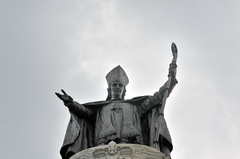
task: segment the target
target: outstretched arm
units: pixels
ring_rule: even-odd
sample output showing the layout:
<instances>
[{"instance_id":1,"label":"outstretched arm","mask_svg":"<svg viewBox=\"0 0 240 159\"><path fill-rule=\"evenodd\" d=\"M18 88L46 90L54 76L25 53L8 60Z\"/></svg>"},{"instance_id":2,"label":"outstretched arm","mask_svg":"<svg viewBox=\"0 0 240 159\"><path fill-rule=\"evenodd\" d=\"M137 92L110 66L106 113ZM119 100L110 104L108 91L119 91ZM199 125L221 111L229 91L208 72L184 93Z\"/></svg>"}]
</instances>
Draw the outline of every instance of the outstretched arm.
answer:
<instances>
[{"instance_id":1,"label":"outstretched arm","mask_svg":"<svg viewBox=\"0 0 240 159\"><path fill-rule=\"evenodd\" d=\"M157 105L161 105L161 108L160 113L163 114L166 101L167 97L169 97L169 95L173 89L174 87L178 82L176 79L176 72L177 64L176 64L178 52L175 43L172 43L171 47L173 56L172 62L169 66L169 68L168 81L160 88L158 92L157 92L152 96L145 100L141 105L143 109L141 110L145 110L145 111L150 109ZM144 112L144 111L140 111L143 112Z\"/></svg>"},{"instance_id":2,"label":"outstretched arm","mask_svg":"<svg viewBox=\"0 0 240 159\"><path fill-rule=\"evenodd\" d=\"M178 82L176 78L176 71L177 65L172 63L171 63L169 68L169 72L168 76L171 76L171 82L169 88L167 88L167 87L168 81L166 82L165 83L162 87L160 87L159 91L155 93L151 98L150 96L150 99L153 104L154 105L161 104L163 100L164 95L166 90L167 89L169 90L167 96L167 98L172 91L175 86Z\"/></svg>"},{"instance_id":3,"label":"outstretched arm","mask_svg":"<svg viewBox=\"0 0 240 159\"><path fill-rule=\"evenodd\" d=\"M166 81L164 85L161 87L160 87L159 91L158 91L152 96L150 96L143 101L140 105L140 112L142 113L149 112L147 111L153 108L157 105L161 105L162 106L163 99L165 94L165 92L167 88L168 81ZM168 93L169 91L167 98L175 86L178 82L176 78L175 79L176 75L176 63L173 68L172 64L170 64L170 65L169 69L169 73L168 76L172 76L171 81L171 82L170 86L168 90L169 90Z\"/></svg>"},{"instance_id":4,"label":"outstretched arm","mask_svg":"<svg viewBox=\"0 0 240 159\"><path fill-rule=\"evenodd\" d=\"M55 93L63 102L65 106L69 108L69 112L70 111L82 118L84 118L89 117L92 113L92 111L80 104L74 101L71 96L69 96L63 89L61 90L63 94L57 93Z\"/></svg>"},{"instance_id":5,"label":"outstretched arm","mask_svg":"<svg viewBox=\"0 0 240 159\"><path fill-rule=\"evenodd\" d=\"M169 69L168 80L164 85L164 86L159 89L159 92L155 93L153 99L156 99L155 102L158 101L158 102L161 101L162 108L161 113L163 113L165 105L166 99L169 95L173 89L176 84L178 83L176 79L176 73L177 63L176 65L178 53L177 47L174 42L173 44L172 42L171 49L172 49L172 53L173 57L172 62L169 66Z\"/></svg>"}]
</instances>

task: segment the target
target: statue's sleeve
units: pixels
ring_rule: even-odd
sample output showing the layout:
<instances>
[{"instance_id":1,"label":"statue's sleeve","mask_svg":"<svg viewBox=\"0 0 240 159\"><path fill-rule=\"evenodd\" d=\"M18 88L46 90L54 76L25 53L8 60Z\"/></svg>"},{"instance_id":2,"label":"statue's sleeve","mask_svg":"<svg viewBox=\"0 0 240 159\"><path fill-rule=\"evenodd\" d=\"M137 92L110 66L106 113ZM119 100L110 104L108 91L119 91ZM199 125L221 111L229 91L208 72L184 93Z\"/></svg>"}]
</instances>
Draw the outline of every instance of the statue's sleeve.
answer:
<instances>
[{"instance_id":1,"label":"statue's sleeve","mask_svg":"<svg viewBox=\"0 0 240 159\"><path fill-rule=\"evenodd\" d=\"M168 129L167 124L165 120L163 115L160 115L161 112L159 108L161 108L163 99L167 85L167 81L159 90L159 91L154 94L150 99L154 106L159 107L152 109L151 113L148 114L148 119L150 130L149 136L150 146L153 147L154 147L160 150L162 146L167 146L170 151L173 149L171 137ZM167 97L169 96L175 86L178 82L175 78L172 78L171 84L169 90ZM157 128L160 128L160 132L156 131L159 129Z\"/></svg>"},{"instance_id":2,"label":"statue's sleeve","mask_svg":"<svg viewBox=\"0 0 240 159\"><path fill-rule=\"evenodd\" d=\"M167 82L161 87L160 87L159 91L155 92L153 96L150 96L143 101L140 105L140 113L143 114L147 112L153 108L162 104L162 102L166 88ZM169 95L173 89L174 87L178 82L174 77L171 82L170 89L169 87L169 92L168 97Z\"/></svg>"},{"instance_id":3,"label":"statue's sleeve","mask_svg":"<svg viewBox=\"0 0 240 159\"><path fill-rule=\"evenodd\" d=\"M165 84L161 87L160 87L159 91L154 94L154 95L150 97L151 102L155 105L157 105L161 104L163 99L167 84L167 82L165 82ZM175 78L172 78L171 84L169 89L169 93L167 97L169 97L170 94L175 86L178 82Z\"/></svg>"},{"instance_id":4,"label":"statue's sleeve","mask_svg":"<svg viewBox=\"0 0 240 159\"><path fill-rule=\"evenodd\" d=\"M73 101L72 103L66 105L69 109L69 111L74 113L75 114L80 118L84 118L89 117L92 115L92 110L87 108L81 104L80 104L77 102Z\"/></svg>"}]
</instances>

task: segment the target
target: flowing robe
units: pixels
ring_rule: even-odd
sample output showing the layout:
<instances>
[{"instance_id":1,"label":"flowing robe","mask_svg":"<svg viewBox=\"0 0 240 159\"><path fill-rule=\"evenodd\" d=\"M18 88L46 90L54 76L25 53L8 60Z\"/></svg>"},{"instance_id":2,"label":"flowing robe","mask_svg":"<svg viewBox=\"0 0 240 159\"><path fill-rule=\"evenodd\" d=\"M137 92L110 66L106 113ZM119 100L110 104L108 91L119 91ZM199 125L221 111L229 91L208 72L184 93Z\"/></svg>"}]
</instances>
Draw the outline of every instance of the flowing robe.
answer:
<instances>
[{"instance_id":1,"label":"flowing robe","mask_svg":"<svg viewBox=\"0 0 240 159\"><path fill-rule=\"evenodd\" d=\"M80 104L74 101L73 104L69 105L68 106L71 116L66 133L62 148L61 148L60 152L63 159L67 159L71 156L78 152L88 148L102 144L106 144L110 141L113 140L119 143L132 143L141 144L153 147L154 140L157 135L161 137L158 139L163 139L171 152L172 148L172 143L170 134L167 127L165 119L161 120L161 123L159 123L158 119L160 115L159 110L164 94L166 83L153 96L147 96L137 97L130 100L104 101L95 102L83 104ZM173 88L177 82L177 80L173 79L170 89L170 93ZM157 133L155 128L161 126L160 134ZM160 144L160 140L156 142ZM160 145L158 149L160 150Z\"/></svg>"}]
</instances>

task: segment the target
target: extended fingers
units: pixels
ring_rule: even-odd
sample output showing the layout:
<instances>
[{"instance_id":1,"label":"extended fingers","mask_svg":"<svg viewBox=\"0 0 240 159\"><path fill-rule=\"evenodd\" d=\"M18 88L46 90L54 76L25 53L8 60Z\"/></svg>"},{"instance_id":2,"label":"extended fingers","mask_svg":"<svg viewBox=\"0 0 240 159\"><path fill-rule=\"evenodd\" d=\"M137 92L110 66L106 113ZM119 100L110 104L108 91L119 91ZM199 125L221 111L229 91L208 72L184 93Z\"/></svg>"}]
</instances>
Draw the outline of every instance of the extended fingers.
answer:
<instances>
[{"instance_id":1,"label":"extended fingers","mask_svg":"<svg viewBox=\"0 0 240 159\"><path fill-rule=\"evenodd\" d=\"M64 95L68 95L67 94L62 88L61 91L62 91Z\"/></svg>"},{"instance_id":2,"label":"extended fingers","mask_svg":"<svg viewBox=\"0 0 240 159\"><path fill-rule=\"evenodd\" d=\"M62 95L56 92L54 93L61 99L62 99Z\"/></svg>"}]
</instances>

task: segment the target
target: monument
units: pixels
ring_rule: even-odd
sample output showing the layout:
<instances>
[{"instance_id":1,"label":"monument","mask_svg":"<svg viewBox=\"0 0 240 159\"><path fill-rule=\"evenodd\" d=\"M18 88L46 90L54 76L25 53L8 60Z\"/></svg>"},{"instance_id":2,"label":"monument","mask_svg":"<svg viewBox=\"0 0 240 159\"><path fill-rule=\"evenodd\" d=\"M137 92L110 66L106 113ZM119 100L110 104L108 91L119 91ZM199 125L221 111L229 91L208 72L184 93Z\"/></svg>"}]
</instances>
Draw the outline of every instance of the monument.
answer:
<instances>
[{"instance_id":1,"label":"monument","mask_svg":"<svg viewBox=\"0 0 240 159\"><path fill-rule=\"evenodd\" d=\"M71 115L62 147L61 148L60 153L63 159L171 159L170 153L173 149L171 137L164 117L164 109L167 98L177 83L176 76L177 47L173 42L172 47L173 59L169 68L168 80L159 90L151 96L142 96L127 100L124 99L126 88L129 82L128 76L121 66L118 66L113 69L105 76L108 84L108 95L105 101L100 101L82 104L77 102L62 89L62 94L58 93L55 94L63 101L64 105L68 108Z\"/></svg>"}]
</instances>

